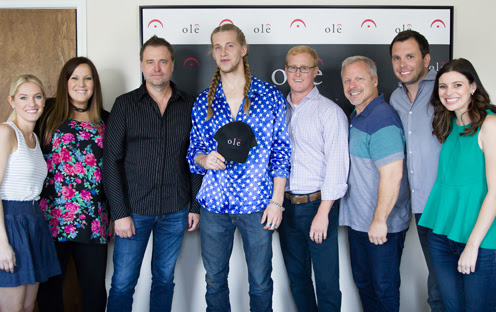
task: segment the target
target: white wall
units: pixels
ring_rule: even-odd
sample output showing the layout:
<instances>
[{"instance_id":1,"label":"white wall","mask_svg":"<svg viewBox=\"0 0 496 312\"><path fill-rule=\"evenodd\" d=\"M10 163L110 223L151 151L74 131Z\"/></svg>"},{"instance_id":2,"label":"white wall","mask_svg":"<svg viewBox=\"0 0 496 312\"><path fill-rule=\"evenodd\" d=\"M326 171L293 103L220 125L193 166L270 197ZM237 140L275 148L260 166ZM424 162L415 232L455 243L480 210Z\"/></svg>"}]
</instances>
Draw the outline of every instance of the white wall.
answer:
<instances>
[{"instance_id":1,"label":"white wall","mask_svg":"<svg viewBox=\"0 0 496 312\"><path fill-rule=\"evenodd\" d=\"M492 98L496 100L496 65L491 57L496 49L496 42L490 22L496 9L496 0L452 0L380 1L338 0L332 1L300 0L274 1L276 0L226 1L198 0L194 1L104 0L87 0L87 54L97 66L102 81L106 108L110 109L116 97L139 86L140 82L139 57L139 5L146 5L301 5L438 5L455 6L454 31L454 57L464 57L472 61ZM176 270L176 290L173 305L173 311L200 311L205 310L204 294L205 290L204 273L200 255L200 245L199 232L186 234ZM408 233L402 263L401 311L427 311L426 298L426 268L413 224ZM240 236L236 235L235 244L231 261L230 285L232 310L236 312L248 311L248 290L246 270ZM273 264L274 294L274 311L296 311L292 302L277 235L275 233L273 246L274 252ZM351 275L346 234L344 229L340 229L339 236L341 269L340 274L341 288L343 295L342 311L360 311L359 299ZM142 269L141 276L135 295L134 311L146 311L149 300L149 288L151 283L150 266L151 245L149 246ZM109 251L109 260L107 285L109 288L112 272L112 245Z\"/></svg>"}]
</instances>

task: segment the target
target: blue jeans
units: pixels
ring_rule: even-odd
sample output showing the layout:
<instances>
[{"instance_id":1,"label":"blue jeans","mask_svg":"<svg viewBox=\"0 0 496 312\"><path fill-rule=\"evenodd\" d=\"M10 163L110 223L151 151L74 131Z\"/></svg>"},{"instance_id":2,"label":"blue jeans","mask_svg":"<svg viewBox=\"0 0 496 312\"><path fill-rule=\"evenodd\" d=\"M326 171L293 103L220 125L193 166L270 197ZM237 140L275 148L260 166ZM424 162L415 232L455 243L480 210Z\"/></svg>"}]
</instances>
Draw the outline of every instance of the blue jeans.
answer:
<instances>
[{"instance_id":1,"label":"blue jeans","mask_svg":"<svg viewBox=\"0 0 496 312\"><path fill-rule=\"evenodd\" d=\"M459 273L457 269L459 258L465 247L465 244L455 242L449 239L444 235L439 235L430 231L428 237L434 271L439 282L439 286L446 311L453 312L487 312L496 310L496 249L489 249L479 248L479 250L474 273L466 274Z\"/></svg>"},{"instance_id":2,"label":"blue jeans","mask_svg":"<svg viewBox=\"0 0 496 312\"><path fill-rule=\"evenodd\" d=\"M338 240L338 204L335 202L328 216L329 222L326 239L320 245L311 240L309 235L312 222L318 210L321 200L300 204L292 204L290 200L284 199L285 210L282 222L279 229L281 248L290 282L290 287L294 300L299 312L327 311L325 312L340 311L341 305L341 292L339 286L339 263ZM316 301L312 278L312 264L315 274L318 305Z\"/></svg>"},{"instance_id":3,"label":"blue jeans","mask_svg":"<svg viewBox=\"0 0 496 312\"><path fill-rule=\"evenodd\" d=\"M202 258L206 273L206 293L207 311L216 312L231 311L229 300L228 275L229 269L229 260L232 252L234 235L236 228L240 231L242 239L248 271L250 303L250 311L255 312L272 311L272 304L273 282L271 278L272 264L272 237L273 231L264 230L261 221L263 211L250 214L217 214L202 208L200 223Z\"/></svg>"},{"instance_id":4,"label":"blue jeans","mask_svg":"<svg viewBox=\"0 0 496 312\"><path fill-rule=\"evenodd\" d=\"M171 307L174 287L174 271L176 262L180 249L185 230L188 223L188 209L187 207L178 212L157 216L146 216L131 214L135 228L135 235L129 238L115 237L113 260L114 269L108 301L107 312L123 312L132 310L133 296L140 272L141 265L151 232L153 230L152 277L152 282L150 296L150 311L170 311Z\"/></svg>"},{"instance_id":5,"label":"blue jeans","mask_svg":"<svg viewBox=\"0 0 496 312\"><path fill-rule=\"evenodd\" d=\"M417 232L426 263L428 270L428 278L427 282L428 294L428 303L431 309L431 312L444 312L445 310L442 300L441 295L438 284L433 268L432 263L428 241L428 234L431 229L417 225L422 214L418 213L415 215Z\"/></svg>"},{"instance_id":6,"label":"blue jeans","mask_svg":"<svg viewBox=\"0 0 496 312\"><path fill-rule=\"evenodd\" d=\"M358 289L364 312L382 312L399 311L400 301L399 303L400 295L399 290L401 281L400 276L400 265L404 242L407 230L395 233L387 233L387 243L380 245L375 245L369 241L368 233L355 231L348 227L348 236L350 248L350 254L353 277L355 283Z\"/></svg>"}]
</instances>

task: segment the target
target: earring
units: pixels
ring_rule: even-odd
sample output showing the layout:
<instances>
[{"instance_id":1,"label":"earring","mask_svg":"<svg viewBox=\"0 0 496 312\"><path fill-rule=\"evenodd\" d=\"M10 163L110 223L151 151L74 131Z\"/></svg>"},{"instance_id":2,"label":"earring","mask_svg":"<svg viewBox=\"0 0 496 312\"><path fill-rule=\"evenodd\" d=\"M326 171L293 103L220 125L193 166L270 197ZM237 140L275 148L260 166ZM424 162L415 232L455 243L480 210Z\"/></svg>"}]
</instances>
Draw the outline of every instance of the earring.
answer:
<instances>
[{"instance_id":1,"label":"earring","mask_svg":"<svg viewBox=\"0 0 496 312\"><path fill-rule=\"evenodd\" d=\"M12 107L13 111L15 108L13 105Z\"/></svg>"},{"instance_id":2,"label":"earring","mask_svg":"<svg viewBox=\"0 0 496 312\"><path fill-rule=\"evenodd\" d=\"M471 95L474 95L474 92L476 91L471 91Z\"/></svg>"}]
</instances>

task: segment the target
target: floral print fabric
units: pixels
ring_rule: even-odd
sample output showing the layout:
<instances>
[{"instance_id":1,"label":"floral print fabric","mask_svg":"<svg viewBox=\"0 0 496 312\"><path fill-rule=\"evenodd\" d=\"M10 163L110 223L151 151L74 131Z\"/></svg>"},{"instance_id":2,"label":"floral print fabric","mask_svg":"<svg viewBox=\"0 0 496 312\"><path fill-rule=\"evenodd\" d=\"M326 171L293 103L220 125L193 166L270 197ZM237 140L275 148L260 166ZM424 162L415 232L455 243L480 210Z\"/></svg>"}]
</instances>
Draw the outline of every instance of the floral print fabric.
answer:
<instances>
[{"instance_id":1,"label":"floral print fabric","mask_svg":"<svg viewBox=\"0 0 496 312\"><path fill-rule=\"evenodd\" d=\"M48 173L41 196L40 207L45 214L49 224L52 236L60 242L69 241L84 243L100 243L104 244L108 242L108 226L109 220L107 202L103 192L102 175L103 150L104 132L105 126L102 121L97 128L91 123L69 119L60 126L52 136L50 144L44 147L43 151L48 167Z\"/></svg>"}]
</instances>

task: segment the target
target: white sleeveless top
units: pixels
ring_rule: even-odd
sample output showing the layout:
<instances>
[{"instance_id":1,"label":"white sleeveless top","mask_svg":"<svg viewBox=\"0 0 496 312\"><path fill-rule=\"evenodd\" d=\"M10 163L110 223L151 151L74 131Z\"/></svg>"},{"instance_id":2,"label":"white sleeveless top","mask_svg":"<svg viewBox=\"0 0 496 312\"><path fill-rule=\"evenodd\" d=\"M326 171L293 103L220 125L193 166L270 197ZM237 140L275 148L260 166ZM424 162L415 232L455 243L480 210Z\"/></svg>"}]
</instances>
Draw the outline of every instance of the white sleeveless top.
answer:
<instances>
[{"instance_id":1,"label":"white sleeveless top","mask_svg":"<svg viewBox=\"0 0 496 312\"><path fill-rule=\"evenodd\" d=\"M22 133L13 122L7 122L5 123L14 129L17 137L18 147L16 151L9 155L7 167L2 184L0 188L0 198L3 200L11 200L22 201L39 200L42 189L47 173L47 165L42 154L38 139L35 134L36 143L36 147L32 149L27 146L25 139Z\"/></svg>"}]
</instances>

